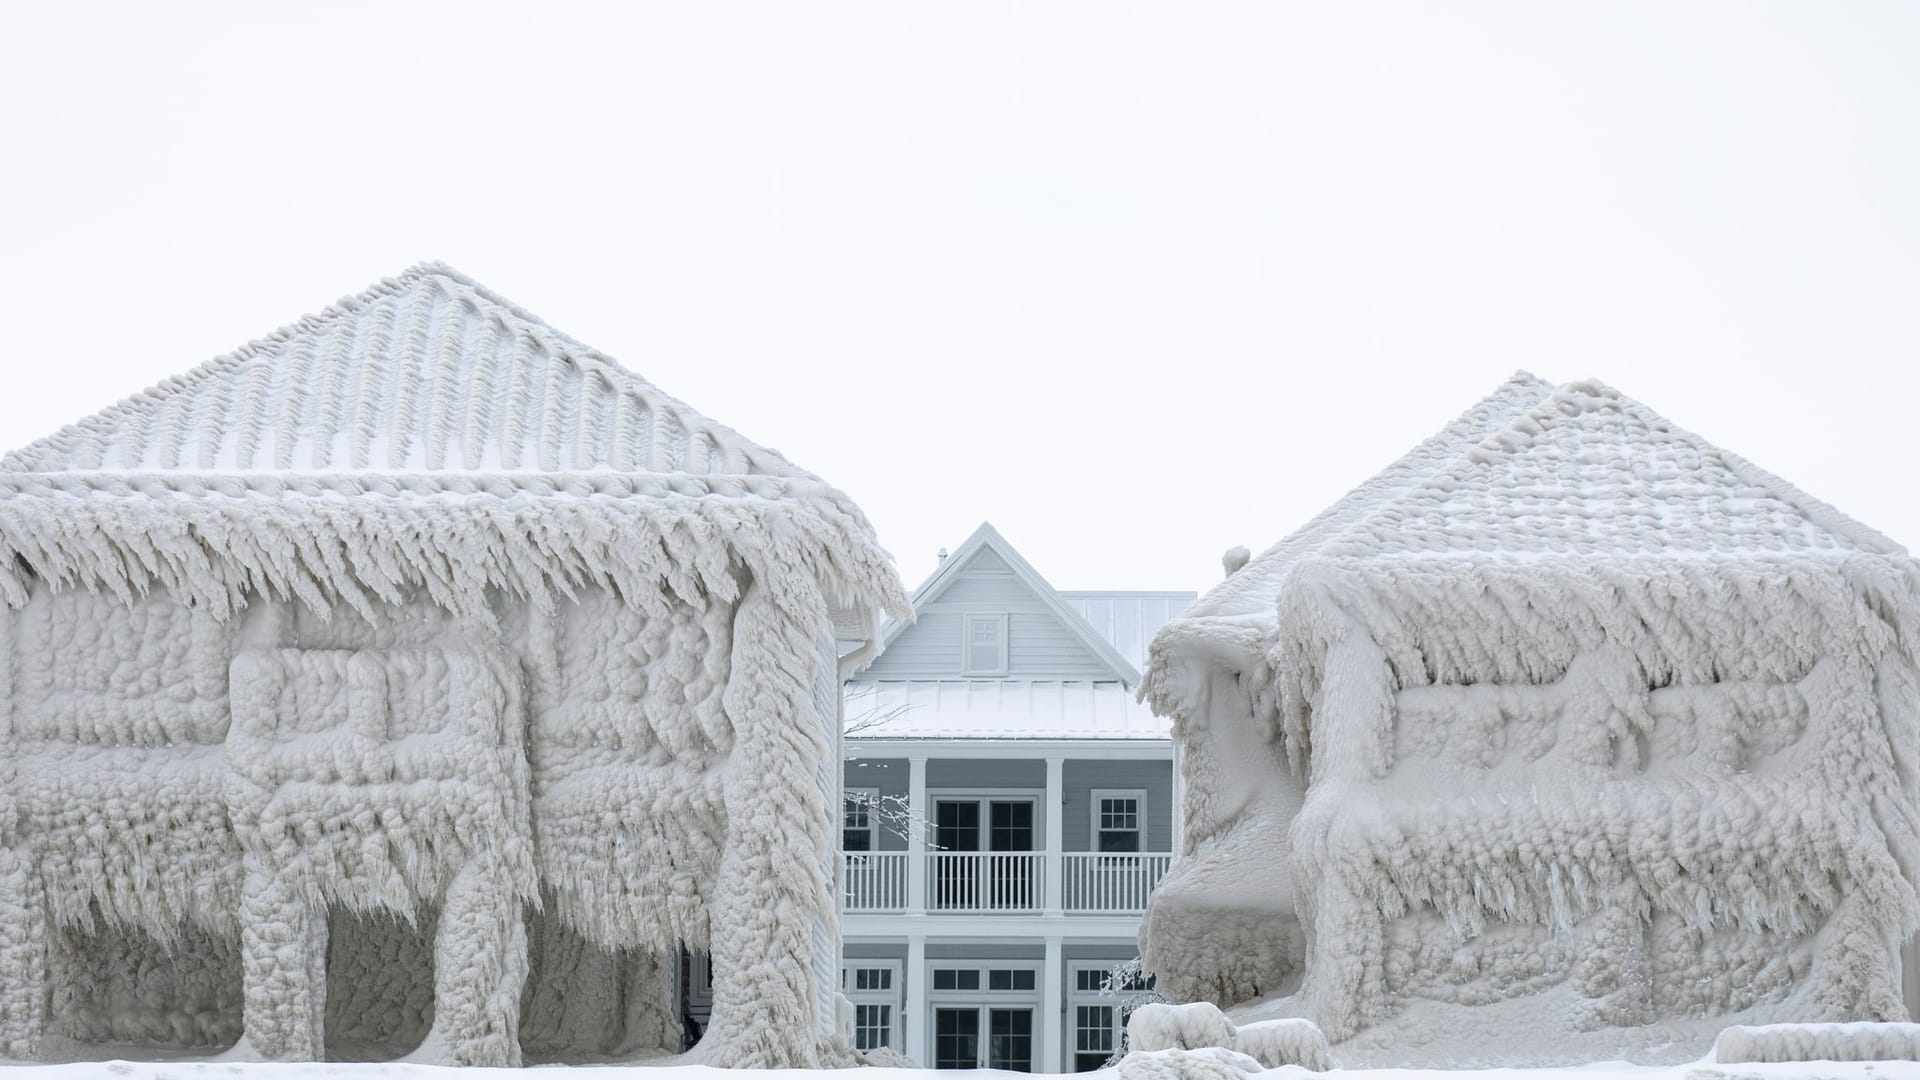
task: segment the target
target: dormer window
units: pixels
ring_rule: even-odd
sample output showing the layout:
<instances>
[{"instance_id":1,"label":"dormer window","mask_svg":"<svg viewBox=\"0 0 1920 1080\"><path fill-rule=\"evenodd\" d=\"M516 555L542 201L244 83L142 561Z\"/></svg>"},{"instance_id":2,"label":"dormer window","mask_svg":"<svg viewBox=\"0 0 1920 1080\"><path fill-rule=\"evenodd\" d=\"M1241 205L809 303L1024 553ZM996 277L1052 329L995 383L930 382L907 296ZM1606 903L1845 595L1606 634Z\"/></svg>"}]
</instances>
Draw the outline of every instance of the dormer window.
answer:
<instances>
[{"instance_id":1,"label":"dormer window","mask_svg":"<svg viewBox=\"0 0 1920 1080\"><path fill-rule=\"evenodd\" d=\"M963 673L969 675L1004 675L1007 671L1007 616L1003 614L966 614L963 618Z\"/></svg>"}]
</instances>

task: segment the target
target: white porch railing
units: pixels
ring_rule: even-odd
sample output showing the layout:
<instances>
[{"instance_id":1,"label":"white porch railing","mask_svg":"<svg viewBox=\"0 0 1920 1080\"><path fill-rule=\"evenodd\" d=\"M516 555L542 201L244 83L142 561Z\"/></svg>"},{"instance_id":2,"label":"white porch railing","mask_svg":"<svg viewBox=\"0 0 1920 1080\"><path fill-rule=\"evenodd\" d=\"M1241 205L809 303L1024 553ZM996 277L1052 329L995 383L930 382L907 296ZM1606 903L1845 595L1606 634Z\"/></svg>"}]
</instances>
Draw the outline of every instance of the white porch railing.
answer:
<instances>
[{"instance_id":1,"label":"white porch railing","mask_svg":"<svg viewBox=\"0 0 1920 1080\"><path fill-rule=\"evenodd\" d=\"M1063 878L1063 905L1066 911L1089 913L1143 913L1150 894L1170 865L1172 855L1167 853L1092 853L1071 852L1062 854Z\"/></svg>"},{"instance_id":2,"label":"white porch railing","mask_svg":"<svg viewBox=\"0 0 1920 1080\"><path fill-rule=\"evenodd\" d=\"M904 852L849 852L844 854L845 866L843 910L865 912L901 912L907 910L908 894L908 854Z\"/></svg>"},{"instance_id":3,"label":"white porch railing","mask_svg":"<svg viewBox=\"0 0 1920 1080\"><path fill-rule=\"evenodd\" d=\"M926 904L931 911L1011 913L1038 912L1043 904L1044 854L1037 852L940 852L927 854Z\"/></svg>"},{"instance_id":4,"label":"white porch railing","mask_svg":"<svg viewBox=\"0 0 1920 1080\"><path fill-rule=\"evenodd\" d=\"M935 852L925 855L925 901L928 912L1027 914L1042 912L1046 901L1045 886L1048 858L1043 852ZM1144 911L1150 894L1171 864L1171 853L1109 853L1065 852L1058 856L1062 877L1061 901L1064 912L1079 914L1137 914ZM908 911L910 860L908 852L845 852L844 911L866 913L896 913Z\"/></svg>"}]
</instances>

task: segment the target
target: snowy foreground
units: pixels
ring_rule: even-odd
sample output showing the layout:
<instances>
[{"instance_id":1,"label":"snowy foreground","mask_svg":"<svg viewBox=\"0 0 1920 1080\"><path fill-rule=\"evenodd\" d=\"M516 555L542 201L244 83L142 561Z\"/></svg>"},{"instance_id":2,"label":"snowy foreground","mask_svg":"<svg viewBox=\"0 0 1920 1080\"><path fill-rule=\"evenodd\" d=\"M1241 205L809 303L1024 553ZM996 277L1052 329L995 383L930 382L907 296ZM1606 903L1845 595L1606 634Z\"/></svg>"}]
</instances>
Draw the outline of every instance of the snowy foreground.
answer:
<instances>
[{"instance_id":1,"label":"snowy foreground","mask_svg":"<svg viewBox=\"0 0 1920 1080\"><path fill-rule=\"evenodd\" d=\"M1920 1061L1717 1064L1704 1062L1673 1066L1637 1066L1617 1062L1565 1068L1505 1068L1463 1071L1390 1069L1337 1070L1324 1074L1290 1066L1259 1074L1271 1080L1296 1080L1330 1074L1346 1080L1419 1080L1426 1077L1453 1076L1475 1080L1849 1080L1920 1080ZM367 1080L504 1080L528 1077L529 1069L462 1068L405 1064L168 1062L146 1063L116 1061L41 1065L0 1066L0 1080L197 1080ZM593 1080L815 1080L830 1075L853 1080L931 1080L935 1074L925 1070L881 1068L834 1070L731 1070L700 1066L662 1064L655 1067L592 1068ZM1028 1074L981 1069L964 1075L985 1080L1003 1080ZM1109 1070L1090 1075L1110 1078L1116 1074Z\"/></svg>"}]
</instances>

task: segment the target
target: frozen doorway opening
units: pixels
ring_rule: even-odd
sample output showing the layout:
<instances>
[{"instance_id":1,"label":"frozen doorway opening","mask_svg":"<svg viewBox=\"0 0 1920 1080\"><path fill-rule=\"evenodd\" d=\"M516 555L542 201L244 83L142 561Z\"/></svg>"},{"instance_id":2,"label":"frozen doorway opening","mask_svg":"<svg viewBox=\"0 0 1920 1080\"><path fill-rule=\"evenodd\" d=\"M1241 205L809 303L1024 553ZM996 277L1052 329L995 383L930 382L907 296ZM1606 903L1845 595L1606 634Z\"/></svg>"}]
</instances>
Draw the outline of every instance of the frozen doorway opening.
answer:
<instances>
[{"instance_id":1,"label":"frozen doorway opening","mask_svg":"<svg viewBox=\"0 0 1920 1080\"><path fill-rule=\"evenodd\" d=\"M109 1057L145 1059L207 1055L232 1047L242 1032L242 970L237 935L212 933L194 926L181 926L162 936L143 928L109 923L95 906L88 926L57 927L48 943L47 1049L50 1057L82 1060Z\"/></svg>"},{"instance_id":2,"label":"frozen doorway opening","mask_svg":"<svg viewBox=\"0 0 1920 1080\"><path fill-rule=\"evenodd\" d=\"M435 996L434 936L438 920L438 907L426 907L414 921L389 911L357 912L336 905L328 910L324 1047L326 1060L346 1062L390 1061L404 1057L419 1049L433 1026Z\"/></svg>"},{"instance_id":3,"label":"frozen doorway opening","mask_svg":"<svg viewBox=\"0 0 1920 1080\"><path fill-rule=\"evenodd\" d=\"M528 919L529 973L522 994L520 1040L524 1064L589 1064L633 1060L678 1051L682 1033L671 1009L671 972L652 950L606 948L590 940L554 912L552 903L544 912L532 912Z\"/></svg>"}]
</instances>

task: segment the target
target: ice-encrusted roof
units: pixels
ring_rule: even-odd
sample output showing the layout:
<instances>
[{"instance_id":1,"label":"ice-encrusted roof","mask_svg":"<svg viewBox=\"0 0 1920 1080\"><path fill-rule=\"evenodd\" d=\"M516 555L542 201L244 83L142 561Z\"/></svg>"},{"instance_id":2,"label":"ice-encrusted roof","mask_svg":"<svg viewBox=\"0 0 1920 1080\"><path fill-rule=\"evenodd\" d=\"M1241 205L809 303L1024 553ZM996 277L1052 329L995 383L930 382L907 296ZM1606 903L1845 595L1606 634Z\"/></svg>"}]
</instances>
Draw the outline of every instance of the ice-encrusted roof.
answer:
<instances>
[{"instance_id":1,"label":"ice-encrusted roof","mask_svg":"<svg viewBox=\"0 0 1920 1080\"><path fill-rule=\"evenodd\" d=\"M1595 381L1552 386L1522 372L1444 430L1219 586L1157 636L1142 690L1161 712L1172 712L1192 690L1174 674L1183 658L1222 663L1242 673L1262 715L1278 707L1278 677L1297 678L1315 650L1323 602L1344 605L1396 648L1395 664L1452 678L1517 679L1553 671L1581 643L1602 634L1631 638L1650 671L1681 662L1732 671L1766 664L1784 671L1805 661L1812 625L1877 634L1856 596L1872 593L1904 612L1916 584L1915 565L1899 545L1744 460L1677 427L1643 405ZM1826 566L1849 585L1803 587L1806 567Z\"/></svg>"},{"instance_id":2,"label":"ice-encrusted roof","mask_svg":"<svg viewBox=\"0 0 1920 1080\"><path fill-rule=\"evenodd\" d=\"M904 590L864 516L842 492L699 412L445 265L426 263L0 458L0 597L24 604L27 575L133 596L158 588L223 612L239 608L248 592L274 591L325 608L339 601L367 612L372 599L397 600L416 586L453 611L480 614L489 589L544 602L592 582L640 604L660 593L732 597L740 585L734 567L744 562L764 582L819 589L832 604L905 613Z\"/></svg>"},{"instance_id":3,"label":"ice-encrusted roof","mask_svg":"<svg viewBox=\"0 0 1920 1080\"><path fill-rule=\"evenodd\" d=\"M1291 567L1341 530L1399 494L1411 489L1549 395L1553 384L1521 370L1444 427L1233 573L1159 630L1149 648L1149 659L1142 673L1141 693L1162 713L1170 713L1187 690L1171 685L1171 668L1181 655L1199 652L1227 662L1251 676L1256 693L1269 682L1266 657L1276 628L1278 599Z\"/></svg>"},{"instance_id":4,"label":"ice-encrusted roof","mask_svg":"<svg viewBox=\"0 0 1920 1080\"><path fill-rule=\"evenodd\" d=\"M1311 559L1424 559L1525 560L1543 558L1779 558L1799 555L1902 552L1899 545L1772 475L1692 434L1604 384L1590 381L1563 385L1425 479L1376 504L1315 547Z\"/></svg>"},{"instance_id":5,"label":"ice-encrusted roof","mask_svg":"<svg viewBox=\"0 0 1920 1080\"><path fill-rule=\"evenodd\" d=\"M478 473L506 475L608 471L666 474L808 477L779 455L702 416L626 369L443 264L423 263L268 336L165 382L0 459L0 469L19 472L194 473L221 475L275 472L333 477L366 473Z\"/></svg>"},{"instance_id":6,"label":"ice-encrusted roof","mask_svg":"<svg viewBox=\"0 0 1920 1080\"><path fill-rule=\"evenodd\" d=\"M1522 370L1432 436L1326 508L1321 513L1252 560L1199 598L1183 615L1183 619L1248 616L1270 621L1288 567L1347 525L1398 494L1411 489L1516 416L1521 415L1548 395L1553 384Z\"/></svg>"}]
</instances>

